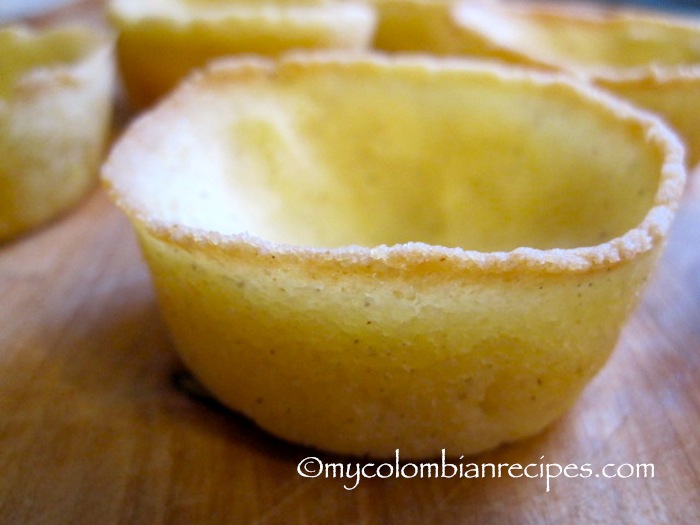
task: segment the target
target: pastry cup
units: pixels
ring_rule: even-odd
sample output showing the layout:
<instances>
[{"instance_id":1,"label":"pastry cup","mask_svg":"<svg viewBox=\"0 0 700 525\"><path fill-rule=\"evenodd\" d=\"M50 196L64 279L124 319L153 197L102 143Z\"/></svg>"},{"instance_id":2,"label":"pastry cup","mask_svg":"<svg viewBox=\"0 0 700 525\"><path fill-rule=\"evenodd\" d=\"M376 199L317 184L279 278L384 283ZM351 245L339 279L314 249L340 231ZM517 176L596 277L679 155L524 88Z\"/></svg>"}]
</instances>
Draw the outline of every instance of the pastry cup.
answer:
<instances>
[{"instance_id":1,"label":"pastry cup","mask_svg":"<svg viewBox=\"0 0 700 525\"><path fill-rule=\"evenodd\" d=\"M394 52L415 52L439 55L467 54L474 51L474 39L470 39L456 22L454 12L458 4L455 0L371 0L377 14L377 24L373 40L373 46L376 50Z\"/></svg>"},{"instance_id":2,"label":"pastry cup","mask_svg":"<svg viewBox=\"0 0 700 525\"><path fill-rule=\"evenodd\" d=\"M592 88L557 75L513 70L496 65L430 58L344 57L332 53L289 56L277 62L258 59L220 61L197 74L125 133L102 170L112 197L133 223L152 273L164 317L183 361L218 399L282 438L336 452L381 457L400 449L403 457L472 453L535 434L563 413L608 357L660 251L684 182L683 148L662 122Z\"/></svg>"},{"instance_id":3,"label":"pastry cup","mask_svg":"<svg viewBox=\"0 0 700 525\"><path fill-rule=\"evenodd\" d=\"M605 88L663 116L679 133L687 144L689 165L693 166L700 161L700 125L694 115L700 108L700 23L682 20L664 14L621 9L545 5L532 3L512 4L482 4L475 2L460 2L453 5L452 14L457 27L450 30L462 34L461 50L467 53L503 59L507 61L567 71ZM435 35L436 43L443 38Z\"/></svg>"},{"instance_id":4,"label":"pastry cup","mask_svg":"<svg viewBox=\"0 0 700 525\"><path fill-rule=\"evenodd\" d=\"M53 218L75 205L97 181L99 168L110 123L114 72L111 43L88 29L70 28L36 31L24 27L13 26L0 29L0 240L5 240Z\"/></svg>"},{"instance_id":5,"label":"pastry cup","mask_svg":"<svg viewBox=\"0 0 700 525\"><path fill-rule=\"evenodd\" d=\"M331 49L358 49L367 47L371 41L375 22L374 10L360 2L343 2L328 0L268 0L260 2L241 0L112 0L109 11L111 20L119 33L117 52L121 71L129 97L135 107L145 107L161 97L192 69L202 66L212 59L226 55L246 53L273 56L296 48Z\"/></svg>"}]
</instances>

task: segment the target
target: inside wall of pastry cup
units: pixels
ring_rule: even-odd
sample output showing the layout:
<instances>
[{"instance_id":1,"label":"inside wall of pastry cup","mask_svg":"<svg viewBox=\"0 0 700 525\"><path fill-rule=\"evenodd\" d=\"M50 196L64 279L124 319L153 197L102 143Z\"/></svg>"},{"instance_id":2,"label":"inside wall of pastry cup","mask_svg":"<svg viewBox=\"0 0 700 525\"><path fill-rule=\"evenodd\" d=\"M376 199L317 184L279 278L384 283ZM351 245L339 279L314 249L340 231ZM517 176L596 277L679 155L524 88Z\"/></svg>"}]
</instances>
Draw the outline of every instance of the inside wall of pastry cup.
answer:
<instances>
[{"instance_id":1,"label":"inside wall of pastry cup","mask_svg":"<svg viewBox=\"0 0 700 525\"><path fill-rule=\"evenodd\" d=\"M214 81L186 102L186 116L147 131L155 148L140 160L151 166L148 177L133 177L129 182L143 209L157 209L160 221L228 234L246 232L279 243L325 247L352 245L370 246L417 242L482 251L506 251L523 246L543 249L598 245L620 235L639 224L654 201L659 182L658 166L664 151L644 146L645 129L610 112L591 111L565 80L543 80L538 90L525 89L516 82L502 82L490 74L476 75L469 83L451 82L449 62L441 74L431 75L419 66L407 66L398 74L402 80L377 77L376 67L336 66L325 72L310 66L308 74L284 65L272 80L262 68L239 82L232 78L225 95ZM188 205L177 204L187 194ZM171 151L188 152L174 157Z\"/></svg>"}]
</instances>

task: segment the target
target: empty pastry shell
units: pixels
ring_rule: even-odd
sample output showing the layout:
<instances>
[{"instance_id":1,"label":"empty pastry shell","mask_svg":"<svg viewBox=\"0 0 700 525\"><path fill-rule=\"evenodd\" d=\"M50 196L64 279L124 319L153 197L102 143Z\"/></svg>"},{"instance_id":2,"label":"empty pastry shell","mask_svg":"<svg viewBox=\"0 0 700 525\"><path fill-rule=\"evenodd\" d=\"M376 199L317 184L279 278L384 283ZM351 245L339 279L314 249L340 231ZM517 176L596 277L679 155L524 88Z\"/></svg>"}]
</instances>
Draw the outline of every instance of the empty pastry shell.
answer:
<instances>
[{"instance_id":1,"label":"empty pastry shell","mask_svg":"<svg viewBox=\"0 0 700 525\"><path fill-rule=\"evenodd\" d=\"M45 30L31 30L24 27L10 26L0 30L0 240L5 240L51 219L75 205L97 181L104 145L110 129L114 72L111 42L88 29L74 27Z\"/></svg>"},{"instance_id":2,"label":"empty pastry shell","mask_svg":"<svg viewBox=\"0 0 700 525\"><path fill-rule=\"evenodd\" d=\"M132 221L152 273L164 317L183 361L217 398L281 438L335 452L383 457L400 448L402 457L473 453L537 433L567 410L610 354L660 251L682 189L685 176L682 145L660 121L585 84L555 74L528 72L477 62L428 58L351 57L333 54L298 54L276 61L252 58L217 62L193 77L125 132L102 171L111 196Z\"/></svg>"},{"instance_id":3,"label":"empty pastry shell","mask_svg":"<svg viewBox=\"0 0 700 525\"><path fill-rule=\"evenodd\" d=\"M272 0L262 1L228 0L113 0L110 4L110 18L119 34L117 48L119 64L129 97L134 106L141 107L151 104L167 92L192 69L203 66L211 59L232 54L252 54L275 56L292 49L358 49L367 47L371 40L375 24L374 10L362 3L327 0Z\"/></svg>"}]
</instances>

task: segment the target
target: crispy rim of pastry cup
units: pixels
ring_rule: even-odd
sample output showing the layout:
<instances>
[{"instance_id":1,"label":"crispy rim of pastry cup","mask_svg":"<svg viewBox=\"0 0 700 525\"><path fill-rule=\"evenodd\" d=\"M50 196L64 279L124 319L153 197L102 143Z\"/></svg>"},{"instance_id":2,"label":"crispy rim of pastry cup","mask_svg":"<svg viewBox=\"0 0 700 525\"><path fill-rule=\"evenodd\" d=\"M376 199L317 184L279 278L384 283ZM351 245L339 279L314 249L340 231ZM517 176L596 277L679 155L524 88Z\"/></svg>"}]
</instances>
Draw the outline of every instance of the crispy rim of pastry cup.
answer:
<instances>
[{"instance_id":1,"label":"crispy rim of pastry cup","mask_svg":"<svg viewBox=\"0 0 700 525\"><path fill-rule=\"evenodd\" d=\"M515 63L569 72L594 83L662 116L677 129L688 146L687 159L691 167L700 161L700 128L688 116L688 108L700 106L700 48L700 21L680 17L675 15L626 7L585 5L573 6L522 1L509 4L457 1L450 8L456 42L463 38L461 48L464 52L479 54ZM631 48L645 44L646 32L653 31L660 40L654 56L634 64L614 63L605 47L601 48L599 60L584 64L573 54L563 50L559 56L550 52L544 44L539 46L530 44L538 31L545 35L552 30L558 31L561 23L582 26L598 31L611 43L613 34L619 35L620 44ZM688 57L681 60L668 55L669 44L673 39ZM508 23L531 25L535 32L529 35L523 30L520 38L507 36L518 33L517 26L504 30ZM661 39L666 41L662 49ZM581 41L573 46L582 46Z\"/></svg>"},{"instance_id":2,"label":"crispy rim of pastry cup","mask_svg":"<svg viewBox=\"0 0 700 525\"><path fill-rule=\"evenodd\" d=\"M99 169L110 128L114 74L111 40L85 27L74 25L42 30L31 29L21 25L11 25L0 29L0 42L4 48L1 62L4 77L0 86L0 226L0 240L8 239L46 222L73 207L97 183Z\"/></svg>"},{"instance_id":3,"label":"crispy rim of pastry cup","mask_svg":"<svg viewBox=\"0 0 700 525\"><path fill-rule=\"evenodd\" d=\"M137 0L112 0L109 5L109 18L118 32L117 55L129 98L138 109L149 106L168 92L193 69L202 67L210 60L233 54L250 54L275 56L294 49L364 49L369 46L375 26L375 12L361 1L349 2L326 0L271 1L263 2L199 2L191 0L163 0L159 2L144 3Z\"/></svg>"},{"instance_id":4,"label":"crispy rim of pastry cup","mask_svg":"<svg viewBox=\"0 0 700 525\"><path fill-rule=\"evenodd\" d=\"M223 60L192 76L153 111L140 118L116 145L102 171L112 199L131 219L154 279L163 315L183 361L220 401L254 419L261 427L285 439L339 453L389 458L399 448L403 458L473 453L536 434L564 413L606 360L655 263L684 187L683 149L673 133L656 118L570 77L463 60L327 54L296 54L276 62L259 59ZM344 246L325 248L273 242L248 233L223 234L163 219L138 197L139 155L151 156L162 133L204 91L225 89L226 84L260 78L318 67L342 71L358 68L368 74L469 79L471 74L499 85L515 84L536 92L556 85L579 103L640 129L648 147L659 153L658 182L650 208L633 228L599 245L560 249L515 248L509 251L485 252L413 242L384 246Z\"/></svg>"}]
</instances>

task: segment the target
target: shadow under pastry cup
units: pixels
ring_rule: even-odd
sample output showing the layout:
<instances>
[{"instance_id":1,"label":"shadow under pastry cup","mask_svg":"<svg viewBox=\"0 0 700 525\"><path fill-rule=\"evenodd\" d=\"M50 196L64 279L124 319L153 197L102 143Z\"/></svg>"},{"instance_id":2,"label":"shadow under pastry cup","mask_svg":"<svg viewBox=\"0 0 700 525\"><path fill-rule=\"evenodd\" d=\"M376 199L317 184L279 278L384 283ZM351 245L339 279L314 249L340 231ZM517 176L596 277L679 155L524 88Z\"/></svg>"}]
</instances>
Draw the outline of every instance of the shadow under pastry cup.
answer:
<instances>
[{"instance_id":1,"label":"shadow under pastry cup","mask_svg":"<svg viewBox=\"0 0 700 525\"><path fill-rule=\"evenodd\" d=\"M235 54L249 54L276 56L293 49L362 49L369 46L375 26L375 12L364 3L327 0L162 0L146 2L139 0L112 0L109 6L110 19L118 32L117 53L121 71L130 100L136 108L148 106L163 96L193 69L201 67L214 58Z\"/></svg>"},{"instance_id":2,"label":"shadow under pastry cup","mask_svg":"<svg viewBox=\"0 0 700 525\"><path fill-rule=\"evenodd\" d=\"M608 357L653 268L681 194L685 176L682 145L661 121L587 85L561 75L518 70L469 60L326 54L293 54L277 61L259 58L223 60L192 76L161 104L134 123L113 150L102 174L113 199L132 221L153 276L163 315L184 362L218 399L281 438L335 452L376 457L392 456L397 448L404 458L473 453L536 434L565 412Z\"/></svg>"},{"instance_id":3,"label":"shadow under pastry cup","mask_svg":"<svg viewBox=\"0 0 700 525\"><path fill-rule=\"evenodd\" d=\"M75 205L96 184L104 148L110 129L114 73L111 41L85 28L71 27L42 30L32 30L22 26L8 26L0 30L0 241L10 238L51 219Z\"/></svg>"}]
</instances>

